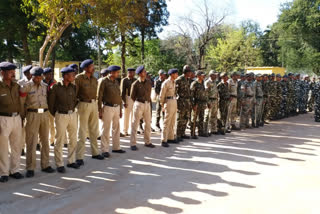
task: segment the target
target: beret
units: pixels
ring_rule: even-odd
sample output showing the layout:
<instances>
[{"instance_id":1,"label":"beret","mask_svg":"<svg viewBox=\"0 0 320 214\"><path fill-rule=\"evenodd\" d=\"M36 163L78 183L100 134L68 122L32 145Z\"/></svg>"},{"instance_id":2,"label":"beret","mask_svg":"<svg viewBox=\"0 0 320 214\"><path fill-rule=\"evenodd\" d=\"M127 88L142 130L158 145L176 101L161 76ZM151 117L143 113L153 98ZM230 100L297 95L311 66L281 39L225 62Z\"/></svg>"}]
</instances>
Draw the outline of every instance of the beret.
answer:
<instances>
[{"instance_id":1,"label":"beret","mask_svg":"<svg viewBox=\"0 0 320 214\"><path fill-rule=\"evenodd\" d=\"M67 73L74 72L74 69L70 67L66 67L62 68L60 72L63 73Z\"/></svg>"},{"instance_id":2,"label":"beret","mask_svg":"<svg viewBox=\"0 0 320 214\"><path fill-rule=\"evenodd\" d=\"M158 73L159 75L164 74L166 74L166 72L162 69L160 69Z\"/></svg>"},{"instance_id":3,"label":"beret","mask_svg":"<svg viewBox=\"0 0 320 214\"><path fill-rule=\"evenodd\" d=\"M49 73L52 72L52 68L48 67L43 70L43 74Z\"/></svg>"},{"instance_id":4,"label":"beret","mask_svg":"<svg viewBox=\"0 0 320 214\"><path fill-rule=\"evenodd\" d=\"M135 71L135 69L133 68L129 68L126 70L130 72L131 71Z\"/></svg>"},{"instance_id":5,"label":"beret","mask_svg":"<svg viewBox=\"0 0 320 214\"><path fill-rule=\"evenodd\" d=\"M78 69L78 65L76 64L70 64L68 67L75 69Z\"/></svg>"},{"instance_id":6,"label":"beret","mask_svg":"<svg viewBox=\"0 0 320 214\"><path fill-rule=\"evenodd\" d=\"M137 73L135 74L139 74L146 68L142 65L138 67L135 72Z\"/></svg>"},{"instance_id":7,"label":"beret","mask_svg":"<svg viewBox=\"0 0 320 214\"><path fill-rule=\"evenodd\" d=\"M280 77L281 79L281 75L279 74L277 74L276 77Z\"/></svg>"},{"instance_id":8,"label":"beret","mask_svg":"<svg viewBox=\"0 0 320 214\"><path fill-rule=\"evenodd\" d=\"M203 71L196 71L196 76L205 75Z\"/></svg>"},{"instance_id":9,"label":"beret","mask_svg":"<svg viewBox=\"0 0 320 214\"><path fill-rule=\"evenodd\" d=\"M245 75L246 74L242 73L241 72L240 77L245 77Z\"/></svg>"},{"instance_id":10,"label":"beret","mask_svg":"<svg viewBox=\"0 0 320 214\"><path fill-rule=\"evenodd\" d=\"M275 77L275 74L273 73L269 76L274 77Z\"/></svg>"},{"instance_id":11,"label":"beret","mask_svg":"<svg viewBox=\"0 0 320 214\"><path fill-rule=\"evenodd\" d=\"M121 68L120 66L112 65L107 68L109 71L110 72L114 71L118 71L122 69Z\"/></svg>"},{"instance_id":12,"label":"beret","mask_svg":"<svg viewBox=\"0 0 320 214\"><path fill-rule=\"evenodd\" d=\"M104 69L102 69L100 73L103 74L107 74L111 72L106 68Z\"/></svg>"},{"instance_id":13,"label":"beret","mask_svg":"<svg viewBox=\"0 0 320 214\"><path fill-rule=\"evenodd\" d=\"M193 72L192 71L189 65L185 65L183 68L183 72L185 73L189 72Z\"/></svg>"},{"instance_id":14,"label":"beret","mask_svg":"<svg viewBox=\"0 0 320 214\"><path fill-rule=\"evenodd\" d=\"M83 69L87 67L92 64L93 64L93 60L91 59L87 59L85 60L81 63L80 68Z\"/></svg>"},{"instance_id":15,"label":"beret","mask_svg":"<svg viewBox=\"0 0 320 214\"><path fill-rule=\"evenodd\" d=\"M37 66L35 67L34 67L30 70L30 74L33 76L41 76L43 72L43 69L41 67Z\"/></svg>"},{"instance_id":16,"label":"beret","mask_svg":"<svg viewBox=\"0 0 320 214\"><path fill-rule=\"evenodd\" d=\"M174 69L169 69L168 74L171 75L171 74L178 73L178 69L172 68Z\"/></svg>"},{"instance_id":17,"label":"beret","mask_svg":"<svg viewBox=\"0 0 320 214\"><path fill-rule=\"evenodd\" d=\"M288 75L285 74L283 77L284 78L288 78Z\"/></svg>"},{"instance_id":18,"label":"beret","mask_svg":"<svg viewBox=\"0 0 320 214\"><path fill-rule=\"evenodd\" d=\"M217 75L217 73L213 70L212 69L209 73L209 75Z\"/></svg>"},{"instance_id":19,"label":"beret","mask_svg":"<svg viewBox=\"0 0 320 214\"><path fill-rule=\"evenodd\" d=\"M289 74L288 72L288 76L292 76L294 74L290 72Z\"/></svg>"},{"instance_id":20,"label":"beret","mask_svg":"<svg viewBox=\"0 0 320 214\"><path fill-rule=\"evenodd\" d=\"M0 65L0 70L6 71L7 70L15 70L16 68L16 67L13 63L7 62L1 62Z\"/></svg>"},{"instance_id":21,"label":"beret","mask_svg":"<svg viewBox=\"0 0 320 214\"><path fill-rule=\"evenodd\" d=\"M32 65L28 65L24 67L23 66L22 71L24 73L30 71L32 69Z\"/></svg>"}]
</instances>

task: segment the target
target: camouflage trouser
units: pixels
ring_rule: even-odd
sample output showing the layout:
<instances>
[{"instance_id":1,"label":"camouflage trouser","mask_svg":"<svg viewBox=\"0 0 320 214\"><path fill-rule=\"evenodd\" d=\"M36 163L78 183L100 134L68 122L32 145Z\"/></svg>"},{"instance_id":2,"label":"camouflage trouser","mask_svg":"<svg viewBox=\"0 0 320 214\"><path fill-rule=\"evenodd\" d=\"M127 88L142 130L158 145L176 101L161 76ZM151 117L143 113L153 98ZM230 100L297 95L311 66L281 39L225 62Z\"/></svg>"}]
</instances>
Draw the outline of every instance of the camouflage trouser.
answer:
<instances>
[{"instance_id":1,"label":"camouflage trouser","mask_svg":"<svg viewBox=\"0 0 320 214\"><path fill-rule=\"evenodd\" d=\"M185 135L185 131L187 126L188 121L189 121L191 105L190 101L186 100L184 100L178 99L177 102L178 109L177 110L177 137L181 137Z\"/></svg>"},{"instance_id":2,"label":"camouflage trouser","mask_svg":"<svg viewBox=\"0 0 320 214\"><path fill-rule=\"evenodd\" d=\"M310 112L313 111L314 107L314 101L315 103L314 95L311 95L311 96L308 101L308 108Z\"/></svg>"},{"instance_id":3,"label":"camouflage trouser","mask_svg":"<svg viewBox=\"0 0 320 214\"><path fill-rule=\"evenodd\" d=\"M241 107L240 120L240 128L242 129L249 125L249 118L250 118L252 114L253 102L254 98L252 97L245 97L247 98L243 98Z\"/></svg>"},{"instance_id":4,"label":"camouflage trouser","mask_svg":"<svg viewBox=\"0 0 320 214\"><path fill-rule=\"evenodd\" d=\"M211 108L206 108L205 112L205 116L204 127L205 133L209 134L207 133L217 132L217 120L218 104L218 100L211 100L209 103L210 106L211 104Z\"/></svg>"},{"instance_id":5,"label":"camouflage trouser","mask_svg":"<svg viewBox=\"0 0 320 214\"><path fill-rule=\"evenodd\" d=\"M278 114L278 118L283 118L287 116L287 107L288 103L287 103L288 101L287 96L283 96L283 99L281 100L280 107Z\"/></svg>"},{"instance_id":6,"label":"camouflage trouser","mask_svg":"<svg viewBox=\"0 0 320 214\"><path fill-rule=\"evenodd\" d=\"M269 104L270 112L270 118L273 119L277 118L278 113L280 109L281 99L280 97L272 96L270 98L270 106Z\"/></svg>"},{"instance_id":7,"label":"camouflage trouser","mask_svg":"<svg viewBox=\"0 0 320 214\"><path fill-rule=\"evenodd\" d=\"M297 100L295 93L292 97L292 98L291 113L295 114L297 111L297 105L298 107Z\"/></svg>"},{"instance_id":8,"label":"camouflage trouser","mask_svg":"<svg viewBox=\"0 0 320 214\"><path fill-rule=\"evenodd\" d=\"M302 93L298 98L298 105L299 113L303 112L304 110L304 99Z\"/></svg>"},{"instance_id":9,"label":"camouflage trouser","mask_svg":"<svg viewBox=\"0 0 320 214\"><path fill-rule=\"evenodd\" d=\"M231 108L230 123L231 125L235 125L236 124L237 114L237 98L232 98L231 102L229 103L232 105Z\"/></svg>"},{"instance_id":10,"label":"camouflage trouser","mask_svg":"<svg viewBox=\"0 0 320 214\"><path fill-rule=\"evenodd\" d=\"M237 100L237 115L240 116L241 106L242 99L238 97Z\"/></svg>"},{"instance_id":11,"label":"camouflage trouser","mask_svg":"<svg viewBox=\"0 0 320 214\"><path fill-rule=\"evenodd\" d=\"M264 97L264 100L265 104L264 102L263 113L263 119L262 117L263 121L264 121L269 118L269 99L268 97Z\"/></svg>"},{"instance_id":12,"label":"camouflage trouser","mask_svg":"<svg viewBox=\"0 0 320 214\"><path fill-rule=\"evenodd\" d=\"M292 111L293 99L291 95L289 93L287 100L286 115L289 116Z\"/></svg>"},{"instance_id":13,"label":"camouflage trouser","mask_svg":"<svg viewBox=\"0 0 320 214\"><path fill-rule=\"evenodd\" d=\"M161 116L161 113L163 118L164 118L164 112L162 110L162 106L161 108L160 102L161 101L157 100L156 105L156 126L160 126L160 122Z\"/></svg>"},{"instance_id":14,"label":"camouflage trouser","mask_svg":"<svg viewBox=\"0 0 320 214\"><path fill-rule=\"evenodd\" d=\"M204 117L205 109L207 108L207 104L199 103L197 105L197 109L196 111L192 110L191 128L191 135L194 136L195 134L195 128L196 124L198 128L198 135L200 135L205 134L204 125Z\"/></svg>"},{"instance_id":15,"label":"camouflage trouser","mask_svg":"<svg viewBox=\"0 0 320 214\"><path fill-rule=\"evenodd\" d=\"M256 125L259 125L262 121L263 111L262 113L263 101L265 99L261 98L256 98L256 103L257 104L253 105L252 114L252 121L256 121Z\"/></svg>"},{"instance_id":16,"label":"camouflage trouser","mask_svg":"<svg viewBox=\"0 0 320 214\"><path fill-rule=\"evenodd\" d=\"M223 100L221 99L219 103L220 117L221 127L218 128L222 128L225 127L225 126L227 122L226 120L227 120L228 109L230 101L228 100Z\"/></svg>"},{"instance_id":17,"label":"camouflage trouser","mask_svg":"<svg viewBox=\"0 0 320 214\"><path fill-rule=\"evenodd\" d=\"M315 111L315 115L313 116L315 116L315 120L316 122L320 122L320 95L319 98L315 99L315 106L314 107Z\"/></svg>"}]
</instances>

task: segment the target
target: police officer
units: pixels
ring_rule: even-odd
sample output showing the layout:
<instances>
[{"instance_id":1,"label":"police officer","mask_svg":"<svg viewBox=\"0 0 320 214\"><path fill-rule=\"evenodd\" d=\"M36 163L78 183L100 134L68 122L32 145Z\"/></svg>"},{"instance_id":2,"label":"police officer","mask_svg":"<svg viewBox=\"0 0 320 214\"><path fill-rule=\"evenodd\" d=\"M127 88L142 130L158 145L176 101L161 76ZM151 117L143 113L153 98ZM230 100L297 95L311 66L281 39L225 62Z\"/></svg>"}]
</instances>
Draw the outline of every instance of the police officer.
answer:
<instances>
[{"instance_id":1,"label":"police officer","mask_svg":"<svg viewBox=\"0 0 320 214\"><path fill-rule=\"evenodd\" d=\"M43 81L47 86L48 92L49 92L54 84L56 84L56 79L55 81L53 71L50 67L43 69L43 74L44 78ZM50 114L48 114L49 116L49 131L50 135L49 142L52 146L54 145L55 133L54 121L54 117Z\"/></svg>"},{"instance_id":2,"label":"police officer","mask_svg":"<svg viewBox=\"0 0 320 214\"><path fill-rule=\"evenodd\" d=\"M134 81L135 83L136 79L134 76L135 74L135 69L133 68L128 68L127 70L128 72L127 77L126 77L121 80L120 89L121 87L121 95L123 103L124 109L124 113L123 136L128 136L128 132L129 124L132 120L133 105L133 101L130 96L131 91L131 87Z\"/></svg>"},{"instance_id":3,"label":"police officer","mask_svg":"<svg viewBox=\"0 0 320 214\"><path fill-rule=\"evenodd\" d=\"M72 83L75 79L75 70L69 67L65 67L61 69L62 79L57 84L53 85L52 89L49 93L49 97L48 101L50 113L55 116L56 138L56 142L54 150L55 161L56 163L58 173L65 173L65 169L64 165L62 148L65 142L67 141L66 137L67 135L69 143L68 148L68 153L67 157L68 161L67 167L77 169L80 167L76 162L76 155L77 133L78 123L77 118L77 114L75 110L77 102L76 86ZM66 135L66 130L69 133Z\"/></svg>"},{"instance_id":4,"label":"police officer","mask_svg":"<svg viewBox=\"0 0 320 214\"><path fill-rule=\"evenodd\" d=\"M41 168L43 172L52 173L55 171L49 164L49 122L49 115L47 99L47 87L49 86L42 81L42 77L43 69L40 67L33 67L30 72L32 79L20 88L20 96L26 97L25 101L26 113L22 114L26 116L26 143L27 147L26 158L26 177L33 177L36 166L36 147L38 143L38 139L40 138L41 146Z\"/></svg>"},{"instance_id":5,"label":"police officer","mask_svg":"<svg viewBox=\"0 0 320 214\"><path fill-rule=\"evenodd\" d=\"M151 92L152 88L150 80L146 80L146 71L143 65L136 68L136 74L140 77L132 84L130 96L134 103L133 106L133 115L131 127L131 133L130 140L131 150L135 151L138 150L136 143L136 138L138 126L142 117L145 122L145 128L144 135L145 147L152 148L156 147L151 143L151 117L150 112Z\"/></svg>"},{"instance_id":6,"label":"police officer","mask_svg":"<svg viewBox=\"0 0 320 214\"><path fill-rule=\"evenodd\" d=\"M16 66L9 62L1 62L0 65L1 76L0 81L0 143L1 141L0 148L0 182L8 182L9 176L16 179L20 179L24 176L19 172L20 164L20 156L22 148L21 134L22 128L21 123L22 125L21 116L20 118L21 108L19 94L19 85L15 81L15 72ZM9 145L10 147L11 152L9 152Z\"/></svg>"},{"instance_id":7,"label":"police officer","mask_svg":"<svg viewBox=\"0 0 320 214\"><path fill-rule=\"evenodd\" d=\"M175 88L176 88L175 83L175 81L178 76L178 70L174 68L175 69L170 69L168 72L169 78L163 82L161 89L160 96L160 103L162 108L165 113L165 117L163 123L163 129L161 137L162 146L167 148L169 143L177 143L183 139L181 137L178 142L175 138L175 126L176 120L177 104Z\"/></svg>"},{"instance_id":8,"label":"police officer","mask_svg":"<svg viewBox=\"0 0 320 214\"><path fill-rule=\"evenodd\" d=\"M237 100L238 86L238 82L237 77L238 79L238 74L237 72L233 72L231 76L231 79L228 80L228 88L230 96L230 110L231 108L230 117L230 121L227 121L228 124L231 123L231 126L232 130L238 130L237 126L236 128L237 110Z\"/></svg>"},{"instance_id":9,"label":"police officer","mask_svg":"<svg viewBox=\"0 0 320 214\"><path fill-rule=\"evenodd\" d=\"M94 68L93 60L87 59L82 62L80 66L83 72L77 75L75 79L75 82L77 90L77 97L79 101L77 108L78 112L78 125L79 123L78 137L77 152L76 157L78 166L84 165L85 142L87 135L88 130L90 140L92 159L102 160L105 158L99 154L97 139L99 133L98 108L96 100L98 83L97 79L93 75L95 71Z\"/></svg>"},{"instance_id":10,"label":"police officer","mask_svg":"<svg viewBox=\"0 0 320 214\"><path fill-rule=\"evenodd\" d=\"M254 94L255 96L253 81L252 83L253 77L253 73L247 73L246 76L246 80L241 86L242 101L240 117L240 129L251 128L253 127L249 125L249 119L252 115L252 111L254 102Z\"/></svg>"},{"instance_id":11,"label":"police officer","mask_svg":"<svg viewBox=\"0 0 320 214\"><path fill-rule=\"evenodd\" d=\"M228 130L228 120L227 122L228 115L228 111L230 103L230 94L228 84L228 78L229 78L226 72L224 72L220 74L221 80L218 84L217 86L219 93L220 100L219 100L220 120L221 123L220 128L220 134L224 135L226 131L230 132L230 130Z\"/></svg>"},{"instance_id":12,"label":"police officer","mask_svg":"<svg viewBox=\"0 0 320 214\"><path fill-rule=\"evenodd\" d=\"M110 157L109 150L109 142L111 123L112 125L112 140L113 148L112 153L125 153L125 151L121 149L120 144L120 127L119 122L122 115L122 101L121 96L120 87L117 80L121 67L114 65L107 67L110 73L107 77L103 78L98 87L98 100L99 118L102 119L103 125L101 140L101 145L102 155L106 158Z\"/></svg>"},{"instance_id":13,"label":"police officer","mask_svg":"<svg viewBox=\"0 0 320 214\"><path fill-rule=\"evenodd\" d=\"M160 124L161 114L163 114L163 119L164 117L164 116L163 112L161 108L160 99L160 95L161 87L163 83L166 79L166 73L165 71L161 69L158 73L159 75L159 77L155 83L155 92L157 96L156 111L156 126L160 131L161 129Z\"/></svg>"},{"instance_id":14,"label":"police officer","mask_svg":"<svg viewBox=\"0 0 320 214\"><path fill-rule=\"evenodd\" d=\"M175 88L177 99L177 126L176 130L177 140L181 142L181 139L190 139L190 136L187 136L185 133L187 125L190 115L191 106L190 81L189 81L192 72L189 66L185 65L183 69L183 75L179 76L175 81L176 89Z\"/></svg>"},{"instance_id":15,"label":"police officer","mask_svg":"<svg viewBox=\"0 0 320 214\"><path fill-rule=\"evenodd\" d=\"M262 126L263 122L263 108L264 96L262 82L262 75L260 74L259 73L256 77L255 86L256 84L256 94L255 92L256 100L256 112L255 117L256 115L255 121L256 119L256 124L255 124L257 127Z\"/></svg>"}]
</instances>

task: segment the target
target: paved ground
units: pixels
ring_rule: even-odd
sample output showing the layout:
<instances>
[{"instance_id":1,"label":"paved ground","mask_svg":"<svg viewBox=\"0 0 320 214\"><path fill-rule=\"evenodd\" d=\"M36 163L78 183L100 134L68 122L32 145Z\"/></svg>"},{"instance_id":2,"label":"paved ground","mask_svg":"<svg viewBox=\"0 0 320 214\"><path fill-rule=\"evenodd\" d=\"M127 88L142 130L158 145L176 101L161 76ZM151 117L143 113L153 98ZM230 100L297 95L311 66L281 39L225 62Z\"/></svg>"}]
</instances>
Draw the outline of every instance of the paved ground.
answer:
<instances>
[{"instance_id":1,"label":"paved ground","mask_svg":"<svg viewBox=\"0 0 320 214\"><path fill-rule=\"evenodd\" d=\"M159 133L152 136L153 142L157 147L153 150L140 146L140 151L136 152L129 151L128 138L122 138L123 147L128 150L127 154L113 154L111 158L103 161L93 160L88 156L84 167L79 170L68 169L65 175L57 174L48 175L37 171L35 178L18 181L11 180L6 184L0 184L0 213L105 213L174 213L263 214L320 214L320 155L320 123L314 123L311 114L307 114L275 122L263 128L253 129L246 132L234 132L229 135L186 141L177 146L172 146L167 149L159 146Z\"/></svg>"}]
</instances>

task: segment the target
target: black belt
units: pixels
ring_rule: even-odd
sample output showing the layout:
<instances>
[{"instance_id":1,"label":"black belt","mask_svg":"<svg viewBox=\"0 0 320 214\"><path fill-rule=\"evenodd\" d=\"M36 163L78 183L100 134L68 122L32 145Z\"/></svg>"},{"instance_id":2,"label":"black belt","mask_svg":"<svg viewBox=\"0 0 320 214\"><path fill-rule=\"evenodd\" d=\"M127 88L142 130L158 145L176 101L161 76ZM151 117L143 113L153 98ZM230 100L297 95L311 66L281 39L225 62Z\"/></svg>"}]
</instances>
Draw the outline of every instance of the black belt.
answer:
<instances>
[{"instance_id":1,"label":"black belt","mask_svg":"<svg viewBox=\"0 0 320 214\"><path fill-rule=\"evenodd\" d=\"M0 116L4 116L11 117L17 116L20 114L17 112L10 113L0 112Z\"/></svg>"},{"instance_id":2,"label":"black belt","mask_svg":"<svg viewBox=\"0 0 320 214\"><path fill-rule=\"evenodd\" d=\"M80 100L80 102L90 103L94 103L96 100L97 99L92 99L90 100Z\"/></svg>"},{"instance_id":3,"label":"black belt","mask_svg":"<svg viewBox=\"0 0 320 214\"><path fill-rule=\"evenodd\" d=\"M264 98L261 96L257 96L257 98Z\"/></svg>"},{"instance_id":4,"label":"black belt","mask_svg":"<svg viewBox=\"0 0 320 214\"><path fill-rule=\"evenodd\" d=\"M43 113L49 110L47 109L40 108L38 109L27 109L28 112L34 112L39 113Z\"/></svg>"},{"instance_id":5,"label":"black belt","mask_svg":"<svg viewBox=\"0 0 320 214\"><path fill-rule=\"evenodd\" d=\"M173 96L170 96L166 97L166 99L175 99L175 97Z\"/></svg>"},{"instance_id":6,"label":"black belt","mask_svg":"<svg viewBox=\"0 0 320 214\"><path fill-rule=\"evenodd\" d=\"M58 111L59 114L71 114L75 112L74 110L70 110L66 111Z\"/></svg>"},{"instance_id":7,"label":"black belt","mask_svg":"<svg viewBox=\"0 0 320 214\"><path fill-rule=\"evenodd\" d=\"M230 95L230 97L238 98L237 97L236 95Z\"/></svg>"},{"instance_id":8,"label":"black belt","mask_svg":"<svg viewBox=\"0 0 320 214\"><path fill-rule=\"evenodd\" d=\"M196 100L195 103L199 103L197 102L202 103L206 103L208 101L204 100Z\"/></svg>"},{"instance_id":9,"label":"black belt","mask_svg":"<svg viewBox=\"0 0 320 214\"><path fill-rule=\"evenodd\" d=\"M254 96L246 95L246 98L252 98Z\"/></svg>"},{"instance_id":10,"label":"black belt","mask_svg":"<svg viewBox=\"0 0 320 214\"><path fill-rule=\"evenodd\" d=\"M113 107L117 107L121 105L117 104L111 104L106 102L102 103L106 106Z\"/></svg>"},{"instance_id":11,"label":"black belt","mask_svg":"<svg viewBox=\"0 0 320 214\"><path fill-rule=\"evenodd\" d=\"M180 97L177 99L192 99L189 97Z\"/></svg>"},{"instance_id":12,"label":"black belt","mask_svg":"<svg viewBox=\"0 0 320 214\"><path fill-rule=\"evenodd\" d=\"M217 98L209 98L209 100L217 100Z\"/></svg>"}]
</instances>

